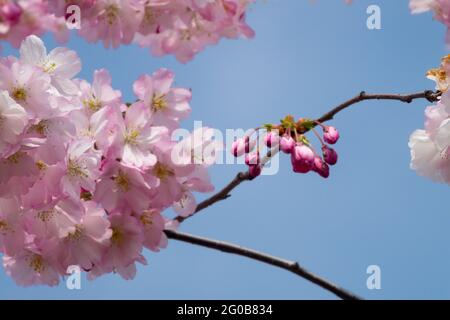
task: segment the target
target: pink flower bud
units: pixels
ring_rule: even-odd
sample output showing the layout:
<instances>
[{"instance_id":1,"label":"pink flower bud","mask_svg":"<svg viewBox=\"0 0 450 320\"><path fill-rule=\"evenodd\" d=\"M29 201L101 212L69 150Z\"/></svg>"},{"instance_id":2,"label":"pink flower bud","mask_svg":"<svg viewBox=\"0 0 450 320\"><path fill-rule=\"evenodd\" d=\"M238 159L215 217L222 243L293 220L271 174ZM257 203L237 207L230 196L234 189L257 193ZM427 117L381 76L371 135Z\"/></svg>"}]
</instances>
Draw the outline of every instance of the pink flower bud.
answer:
<instances>
[{"instance_id":1,"label":"pink flower bud","mask_svg":"<svg viewBox=\"0 0 450 320\"><path fill-rule=\"evenodd\" d=\"M253 179L257 177L261 174L262 170L262 169L260 165L250 165L249 168L249 173L250 179Z\"/></svg>"},{"instance_id":2,"label":"pink flower bud","mask_svg":"<svg viewBox=\"0 0 450 320\"><path fill-rule=\"evenodd\" d=\"M289 154L292 152L295 146L295 141L291 136L287 135L283 135L283 136L280 141L280 148L284 153Z\"/></svg>"},{"instance_id":3,"label":"pink flower bud","mask_svg":"<svg viewBox=\"0 0 450 320\"><path fill-rule=\"evenodd\" d=\"M331 144L335 144L338 141L339 137L339 133L337 129L331 126L326 126L324 129L324 139L327 143Z\"/></svg>"},{"instance_id":4,"label":"pink flower bud","mask_svg":"<svg viewBox=\"0 0 450 320\"><path fill-rule=\"evenodd\" d=\"M256 144L256 140L250 140L250 137L246 136L244 139L245 143L245 153L247 154L249 153L255 148Z\"/></svg>"},{"instance_id":5,"label":"pink flower bud","mask_svg":"<svg viewBox=\"0 0 450 320\"><path fill-rule=\"evenodd\" d=\"M260 158L259 153L253 153L246 155L245 159L245 163L250 166L252 165L256 165L260 164Z\"/></svg>"},{"instance_id":6,"label":"pink flower bud","mask_svg":"<svg viewBox=\"0 0 450 320\"><path fill-rule=\"evenodd\" d=\"M292 163L294 173L308 173L312 168L311 164L307 163L303 162L305 163Z\"/></svg>"},{"instance_id":7,"label":"pink flower bud","mask_svg":"<svg viewBox=\"0 0 450 320\"><path fill-rule=\"evenodd\" d=\"M323 156L324 161L328 164L330 165L334 165L336 164L338 160L338 156L337 152L333 149L329 147L324 145L322 148Z\"/></svg>"},{"instance_id":8,"label":"pink flower bud","mask_svg":"<svg viewBox=\"0 0 450 320\"><path fill-rule=\"evenodd\" d=\"M313 164L315 156L313 151L308 146L301 144L295 146L293 151L291 154L291 161L293 165L297 165L306 164L310 166Z\"/></svg>"},{"instance_id":9,"label":"pink flower bud","mask_svg":"<svg viewBox=\"0 0 450 320\"><path fill-rule=\"evenodd\" d=\"M236 157L238 157L242 156L245 152L245 141L242 139L237 139L239 140L234 141L231 148L231 153Z\"/></svg>"},{"instance_id":10,"label":"pink flower bud","mask_svg":"<svg viewBox=\"0 0 450 320\"><path fill-rule=\"evenodd\" d=\"M278 146L280 139L279 135L277 132L271 131L272 132L268 132L266 136L264 137L264 141L267 146L268 147L270 148Z\"/></svg>"},{"instance_id":11,"label":"pink flower bud","mask_svg":"<svg viewBox=\"0 0 450 320\"><path fill-rule=\"evenodd\" d=\"M330 173L330 170L328 165L318 156L316 156L314 160L314 164L313 165L312 170L316 172L321 176L324 178L328 178Z\"/></svg>"},{"instance_id":12,"label":"pink flower bud","mask_svg":"<svg viewBox=\"0 0 450 320\"><path fill-rule=\"evenodd\" d=\"M1 14L6 20L12 24L14 24L18 23L22 14L22 10L20 6L13 2L9 2L8 4L2 6L1 10Z\"/></svg>"}]
</instances>

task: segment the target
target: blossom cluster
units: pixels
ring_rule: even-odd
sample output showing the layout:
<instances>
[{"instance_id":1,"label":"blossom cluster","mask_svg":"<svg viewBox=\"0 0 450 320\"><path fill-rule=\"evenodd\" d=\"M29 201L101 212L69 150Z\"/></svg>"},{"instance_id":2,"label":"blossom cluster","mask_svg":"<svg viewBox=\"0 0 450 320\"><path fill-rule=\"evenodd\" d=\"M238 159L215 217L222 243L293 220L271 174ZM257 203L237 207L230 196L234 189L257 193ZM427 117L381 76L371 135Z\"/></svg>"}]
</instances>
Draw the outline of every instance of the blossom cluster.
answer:
<instances>
[{"instance_id":1,"label":"blossom cluster","mask_svg":"<svg viewBox=\"0 0 450 320\"><path fill-rule=\"evenodd\" d=\"M41 35L47 32L52 32L58 41L63 42L67 40L69 33L65 23L65 17L57 17L53 14L49 12L49 2L41 0L2 0L0 3L0 40L8 41L15 47L19 47L22 41L28 36L32 34Z\"/></svg>"},{"instance_id":2,"label":"blossom cluster","mask_svg":"<svg viewBox=\"0 0 450 320\"><path fill-rule=\"evenodd\" d=\"M437 20L444 24L447 28L447 44L450 44L450 2L447 0L410 0L410 6L411 12L415 14L422 13L429 11L433 12L436 20Z\"/></svg>"},{"instance_id":3,"label":"blossom cluster","mask_svg":"<svg viewBox=\"0 0 450 320\"><path fill-rule=\"evenodd\" d=\"M336 151L328 145L334 145L339 139L339 133L337 129L309 119L301 119L296 122L292 116L288 116L283 119L280 125L268 124L263 127L267 132L264 138L265 145L270 149L270 155L281 150L284 153L290 155L293 172L305 174L312 171L317 173L324 178L328 178L330 173L330 166L335 165L338 159L338 155ZM249 175L251 179L255 178L261 174L264 160L261 158L259 145L255 139L252 139L252 135L259 132L261 128L257 128L242 138L238 139L232 144L231 153L236 157L240 157L245 155L245 162L249 169ZM321 145L321 153L317 152L305 134L312 130ZM321 126L323 133L323 137L318 133L314 127Z\"/></svg>"},{"instance_id":4,"label":"blossom cluster","mask_svg":"<svg viewBox=\"0 0 450 320\"><path fill-rule=\"evenodd\" d=\"M411 168L417 171L418 174L425 176L437 182L450 184L450 94L449 90L450 78L450 54L442 59L442 63L440 68L429 70L428 77L436 82L436 89L442 91L441 99L434 105L428 107L425 111L426 120L424 129L417 130L410 136L409 146L411 150Z\"/></svg>"},{"instance_id":5,"label":"blossom cluster","mask_svg":"<svg viewBox=\"0 0 450 320\"><path fill-rule=\"evenodd\" d=\"M173 221L162 216L161 212L170 207L183 216L191 214L197 206L192 192L209 192L213 189L206 168L214 162L192 152L215 143L210 138L212 129L203 127L177 141L172 141L171 135L179 126L179 122L190 114L191 90L173 87L174 73L162 68L151 75L143 75L132 85L137 101L128 105L122 101L121 92L112 88L110 74L104 69L95 71L92 82L74 78L81 69L81 63L76 53L65 48L56 48L48 53L41 39L29 35L20 46L20 57L0 57L0 251L6 272L20 285L44 284L56 285L69 266L77 265L87 272L91 279L106 273L116 272L126 279L132 278L136 271L135 262L146 263L142 253L143 247L156 252L168 243L163 231L167 227L173 227Z\"/></svg>"},{"instance_id":6,"label":"blossom cluster","mask_svg":"<svg viewBox=\"0 0 450 320\"><path fill-rule=\"evenodd\" d=\"M34 34L40 35L46 31L54 32L62 41L68 37L68 30L66 26L66 17L68 22L79 23L79 34L89 42L102 42L106 48L129 44L133 42L141 46L150 48L153 54L157 56L172 54L180 61L187 62L207 46L215 44L222 38L236 38L241 37L250 38L254 36L253 30L245 22L247 7L255 0L68 0L64 1L58 0L2 0L0 4L0 38L9 41L17 47L27 35ZM79 8L80 17L71 16L72 12L70 8L75 5Z\"/></svg>"}]
</instances>

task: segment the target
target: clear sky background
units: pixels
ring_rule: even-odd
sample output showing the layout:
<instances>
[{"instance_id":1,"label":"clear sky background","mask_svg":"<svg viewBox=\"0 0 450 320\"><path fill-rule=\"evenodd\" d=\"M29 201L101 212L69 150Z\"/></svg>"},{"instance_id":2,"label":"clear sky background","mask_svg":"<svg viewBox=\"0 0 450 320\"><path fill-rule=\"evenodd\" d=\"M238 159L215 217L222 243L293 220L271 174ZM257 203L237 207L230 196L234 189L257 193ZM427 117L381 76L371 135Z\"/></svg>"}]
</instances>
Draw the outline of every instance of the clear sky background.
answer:
<instances>
[{"instance_id":1,"label":"clear sky background","mask_svg":"<svg viewBox=\"0 0 450 320\"><path fill-rule=\"evenodd\" d=\"M431 183L409 169L408 137L415 129L423 127L423 112L428 103L423 100L408 105L397 102L365 102L339 114L333 123L342 133L337 147L341 159L328 181L314 174L300 175L292 173L288 157L283 157L279 173L242 184L229 199L208 209L183 224L182 231L233 242L297 261L310 270L368 299L386 299L450 298L450 214L448 206L449 186ZM83 61L82 78L91 79L94 69L107 68L112 74L114 87L121 90L127 100L133 99L131 84L141 73L150 73L162 66L176 71L178 85L193 89L192 116L182 124L191 130L194 120L202 120L203 124L221 129L254 127L267 122L275 122L287 114L308 117L317 117L362 90L375 93L409 93L433 88L433 83L423 77L427 69L438 65L445 52L444 27L433 20L431 15L410 16L407 0L355 1L355 5L347 6L340 0L267 0L258 2L249 12L248 21L258 34L254 40L224 41L198 55L193 62L183 66L172 57L156 58L136 46L123 47L118 50L105 50L99 45L90 45L74 36L67 46L77 50ZM150 265L139 267L137 278L128 282L115 275L107 275L91 283L83 278L82 291L69 291L64 284L56 288L37 287L20 288L0 269L0 299L96 299L107 298L140 299L334 299L333 295L290 273L246 259L171 240L167 249L158 254L145 253ZM220 165L211 170L216 187L225 185L244 166ZM377 3L382 9L382 30L369 31L366 27L366 7ZM382 290L368 290L366 268L374 264L379 265L382 272ZM50 37L46 37L47 46L53 47L57 45ZM8 54L17 52L6 48Z\"/></svg>"}]
</instances>

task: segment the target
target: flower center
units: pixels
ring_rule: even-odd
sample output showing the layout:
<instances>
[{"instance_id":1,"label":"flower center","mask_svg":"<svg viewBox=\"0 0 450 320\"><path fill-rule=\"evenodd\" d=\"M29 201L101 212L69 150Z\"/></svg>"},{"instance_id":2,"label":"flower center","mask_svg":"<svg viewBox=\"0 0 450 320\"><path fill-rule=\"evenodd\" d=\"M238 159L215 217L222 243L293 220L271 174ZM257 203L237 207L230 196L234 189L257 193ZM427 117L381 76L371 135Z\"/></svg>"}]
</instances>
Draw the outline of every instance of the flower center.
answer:
<instances>
[{"instance_id":1,"label":"flower center","mask_svg":"<svg viewBox=\"0 0 450 320\"><path fill-rule=\"evenodd\" d=\"M36 132L41 135L46 135L48 132L48 121L46 120L42 120L37 124L32 126L31 128Z\"/></svg>"},{"instance_id":2,"label":"flower center","mask_svg":"<svg viewBox=\"0 0 450 320\"><path fill-rule=\"evenodd\" d=\"M169 177L174 175L174 172L167 166L163 164L158 162L153 169L153 174L161 180L164 180L168 178Z\"/></svg>"},{"instance_id":3,"label":"flower center","mask_svg":"<svg viewBox=\"0 0 450 320\"><path fill-rule=\"evenodd\" d=\"M162 110L166 108L168 104L166 100L166 96L164 94L160 95L158 95L154 94L152 100L152 110L154 111L158 111Z\"/></svg>"},{"instance_id":4,"label":"flower center","mask_svg":"<svg viewBox=\"0 0 450 320\"><path fill-rule=\"evenodd\" d=\"M76 241L80 240L83 234L83 229L81 225L76 225L75 227L75 231L67 235L66 239L74 241Z\"/></svg>"},{"instance_id":5,"label":"flower center","mask_svg":"<svg viewBox=\"0 0 450 320\"><path fill-rule=\"evenodd\" d=\"M120 245L122 242L124 238L124 236L121 230L117 228L112 228L112 232L111 241L114 245Z\"/></svg>"},{"instance_id":6,"label":"flower center","mask_svg":"<svg viewBox=\"0 0 450 320\"><path fill-rule=\"evenodd\" d=\"M32 268L35 272L40 273L42 273L45 269L45 268L42 257L38 255L35 255L31 260L29 264L30 268Z\"/></svg>"},{"instance_id":7,"label":"flower center","mask_svg":"<svg viewBox=\"0 0 450 320\"><path fill-rule=\"evenodd\" d=\"M38 170L43 171L46 169L47 169L48 165L43 161L42 160L38 160L35 164L38 169Z\"/></svg>"},{"instance_id":8,"label":"flower center","mask_svg":"<svg viewBox=\"0 0 450 320\"><path fill-rule=\"evenodd\" d=\"M68 164L67 171L69 176L72 177L76 177L87 178L89 177L87 173L84 170L84 169L77 161L70 159Z\"/></svg>"},{"instance_id":9,"label":"flower center","mask_svg":"<svg viewBox=\"0 0 450 320\"><path fill-rule=\"evenodd\" d=\"M48 222L53 218L54 214L55 211L52 209L48 210L44 210L40 211L36 214L37 218L43 222Z\"/></svg>"},{"instance_id":10,"label":"flower center","mask_svg":"<svg viewBox=\"0 0 450 320\"><path fill-rule=\"evenodd\" d=\"M440 153L441 158L442 160L446 160L450 159L450 148L448 145L447 147L443 149Z\"/></svg>"},{"instance_id":11,"label":"flower center","mask_svg":"<svg viewBox=\"0 0 450 320\"><path fill-rule=\"evenodd\" d=\"M92 97L92 98L88 100L84 100L83 103L87 108L93 112L95 112L101 109L102 105L101 101L99 101L96 97Z\"/></svg>"},{"instance_id":12,"label":"flower center","mask_svg":"<svg viewBox=\"0 0 450 320\"><path fill-rule=\"evenodd\" d=\"M19 163L21 159L24 154L23 152L19 151L10 156L6 159L8 163L14 164L18 164Z\"/></svg>"},{"instance_id":13,"label":"flower center","mask_svg":"<svg viewBox=\"0 0 450 320\"><path fill-rule=\"evenodd\" d=\"M27 94L26 90L22 87L15 87L12 92L12 96L14 99L15 100L19 102L24 101L27 99Z\"/></svg>"},{"instance_id":14,"label":"flower center","mask_svg":"<svg viewBox=\"0 0 450 320\"><path fill-rule=\"evenodd\" d=\"M113 178L113 179L118 187L124 192L125 192L129 191L130 187L129 179L125 173L120 170L117 176Z\"/></svg>"},{"instance_id":15,"label":"flower center","mask_svg":"<svg viewBox=\"0 0 450 320\"><path fill-rule=\"evenodd\" d=\"M140 217L139 219L144 226L149 226L153 224L152 217L150 212L144 212Z\"/></svg>"},{"instance_id":16,"label":"flower center","mask_svg":"<svg viewBox=\"0 0 450 320\"><path fill-rule=\"evenodd\" d=\"M49 73L53 73L56 69L57 66L56 63L52 62L47 62L49 63L44 64L43 69L44 72Z\"/></svg>"},{"instance_id":17,"label":"flower center","mask_svg":"<svg viewBox=\"0 0 450 320\"><path fill-rule=\"evenodd\" d=\"M137 138L138 138L140 134L138 130L133 129L128 132L125 137L125 142L126 144L135 145L137 144Z\"/></svg>"},{"instance_id":18,"label":"flower center","mask_svg":"<svg viewBox=\"0 0 450 320\"><path fill-rule=\"evenodd\" d=\"M117 5L113 4L108 6L107 6L105 10L105 14L107 22L109 25L113 25L116 21L118 17L119 13L119 9Z\"/></svg>"},{"instance_id":19,"label":"flower center","mask_svg":"<svg viewBox=\"0 0 450 320\"><path fill-rule=\"evenodd\" d=\"M0 219L0 233L1 233L5 234L8 230L8 223L7 225L6 221Z\"/></svg>"}]
</instances>

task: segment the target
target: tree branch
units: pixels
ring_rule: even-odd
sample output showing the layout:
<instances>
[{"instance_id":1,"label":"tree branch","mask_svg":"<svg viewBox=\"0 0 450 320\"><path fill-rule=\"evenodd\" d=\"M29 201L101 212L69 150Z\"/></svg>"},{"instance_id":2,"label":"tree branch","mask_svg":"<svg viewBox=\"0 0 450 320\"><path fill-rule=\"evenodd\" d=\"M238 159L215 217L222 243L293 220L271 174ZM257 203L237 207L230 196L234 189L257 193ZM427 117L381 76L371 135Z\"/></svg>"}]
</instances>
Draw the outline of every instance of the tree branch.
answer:
<instances>
[{"instance_id":1,"label":"tree branch","mask_svg":"<svg viewBox=\"0 0 450 320\"><path fill-rule=\"evenodd\" d=\"M171 230L166 230L165 232L168 238L220 251L246 257L270 265L289 271L333 293L340 298L346 300L360 300L361 298L354 294L310 272L302 267L296 262L283 259L263 253L259 252L255 250L243 247L233 244L217 240L209 239Z\"/></svg>"},{"instance_id":2,"label":"tree branch","mask_svg":"<svg viewBox=\"0 0 450 320\"><path fill-rule=\"evenodd\" d=\"M438 101L443 92L437 91L435 92L429 90L411 94L368 94L363 91L356 96L335 107L315 121L322 123L334 119L335 115L353 105L366 100L389 100L398 101L406 103L410 103L417 99L425 99L430 102L434 102ZM180 223L193 216L202 210L218 202L226 199L231 196L231 191L245 181L251 180L248 172L239 172L230 183L217 193L197 205L197 207L193 214L187 217L178 216L174 219ZM263 165L267 163L274 154L279 151L272 149L262 161Z\"/></svg>"},{"instance_id":3,"label":"tree branch","mask_svg":"<svg viewBox=\"0 0 450 320\"><path fill-rule=\"evenodd\" d=\"M367 94L364 90L359 94L351 99L337 106L317 119L316 121L321 122L325 122L333 119L336 114L340 112L353 105L366 100L391 100L398 101L406 103L410 103L417 99L425 99L431 102L437 102L442 93L443 92L438 91L436 92L428 90L422 92L410 94Z\"/></svg>"}]
</instances>

